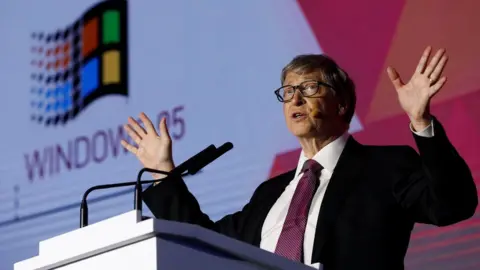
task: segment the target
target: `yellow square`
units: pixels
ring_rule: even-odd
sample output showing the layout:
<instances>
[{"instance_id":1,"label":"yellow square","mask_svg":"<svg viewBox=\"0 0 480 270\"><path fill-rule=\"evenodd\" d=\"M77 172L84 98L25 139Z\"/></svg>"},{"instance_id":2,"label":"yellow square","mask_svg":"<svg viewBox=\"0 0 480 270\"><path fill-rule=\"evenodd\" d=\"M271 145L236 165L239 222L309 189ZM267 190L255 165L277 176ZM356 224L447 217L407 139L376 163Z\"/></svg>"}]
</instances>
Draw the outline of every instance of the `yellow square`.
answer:
<instances>
[{"instance_id":1,"label":"yellow square","mask_svg":"<svg viewBox=\"0 0 480 270\"><path fill-rule=\"evenodd\" d=\"M118 51L108 51L103 54L103 56L102 81L104 85L120 83L120 55Z\"/></svg>"}]
</instances>

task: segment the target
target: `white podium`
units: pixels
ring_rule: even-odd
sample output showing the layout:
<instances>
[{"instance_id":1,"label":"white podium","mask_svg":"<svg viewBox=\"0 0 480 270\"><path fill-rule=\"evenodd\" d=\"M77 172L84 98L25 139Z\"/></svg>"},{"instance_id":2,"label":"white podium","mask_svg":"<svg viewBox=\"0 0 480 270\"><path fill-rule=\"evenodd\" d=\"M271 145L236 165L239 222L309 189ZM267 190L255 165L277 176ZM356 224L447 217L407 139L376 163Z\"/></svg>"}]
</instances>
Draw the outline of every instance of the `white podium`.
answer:
<instances>
[{"instance_id":1,"label":"white podium","mask_svg":"<svg viewBox=\"0 0 480 270\"><path fill-rule=\"evenodd\" d=\"M253 246L194 225L150 218L143 220L138 211L132 211L52 238L39 243L39 256L18 262L14 266L14 270L55 269L70 270L123 269L133 270L180 269L222 269L235 270L258 269L272 269L311 270L311 267L291 261Z\"/></svg>"}]
</instances>

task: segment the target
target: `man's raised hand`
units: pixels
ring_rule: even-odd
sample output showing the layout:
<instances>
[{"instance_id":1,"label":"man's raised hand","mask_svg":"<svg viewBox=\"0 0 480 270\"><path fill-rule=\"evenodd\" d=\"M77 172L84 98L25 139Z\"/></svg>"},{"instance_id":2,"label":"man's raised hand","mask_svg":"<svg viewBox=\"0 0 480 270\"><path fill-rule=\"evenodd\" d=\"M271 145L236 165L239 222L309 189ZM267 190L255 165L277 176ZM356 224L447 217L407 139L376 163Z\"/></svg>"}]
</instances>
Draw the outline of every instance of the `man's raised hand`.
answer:
<instances>
[{"instance_id":1,"label":"man's raised hand","mask_svg":"<svg viewBox=\"0 0 480 270\"><path fill-rule=\"evenodd\" d=\"M405 84L398 73L392 66L387 69L388 76L397 92L400 105L409 117L414 129L418 131L424 129L431 123L429 108L431 98L442 88L446 81L446 77L442 75L448 59L444 49L439 49L427 65L428 60L431 53L431 47L429 46L424 51L420 59L416 69L409 81Z\"/></svg>"},{"instance_id":2,"label":"man's raised hand","mask_svg":"<svg viewBox=\"0 0 480 270\"><path fill-rule=\"evenodd\" d=\"M123 125L130 139L137 145L133 145L124 140L121 141L122 146L137 157L144 167L165 171L170 171L174 168L174 164L172 154L172 142L166 123L166 119L162 118L159 124L159 129L160 133L158 134L150 119L143 113L140 114L140 119L143 124L144 128L134 119L131 117L128 118L128 124ZM153 177L157 179L165 177L162 175L153 174Z\"/></svg>"}]
</instances>

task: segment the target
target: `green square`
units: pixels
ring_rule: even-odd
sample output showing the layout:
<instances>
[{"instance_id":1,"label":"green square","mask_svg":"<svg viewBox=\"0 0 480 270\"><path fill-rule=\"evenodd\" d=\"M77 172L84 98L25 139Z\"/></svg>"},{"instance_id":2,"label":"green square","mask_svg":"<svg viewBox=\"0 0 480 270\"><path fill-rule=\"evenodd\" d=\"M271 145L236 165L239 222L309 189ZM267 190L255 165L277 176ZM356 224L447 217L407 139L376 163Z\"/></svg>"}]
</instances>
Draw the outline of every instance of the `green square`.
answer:
<instances>
[{"instance_id":1,"label":"green square","mask_svg":"<svg viewBox=\"0 0 480 270\"><path fill-rule=\"evenodd\" d=\"M119 11L113 10L109 10L111 11L106 11L103 15L103 44L114 43L118 43L120 40L120 16Z\"/></svg>"}]
</instances>

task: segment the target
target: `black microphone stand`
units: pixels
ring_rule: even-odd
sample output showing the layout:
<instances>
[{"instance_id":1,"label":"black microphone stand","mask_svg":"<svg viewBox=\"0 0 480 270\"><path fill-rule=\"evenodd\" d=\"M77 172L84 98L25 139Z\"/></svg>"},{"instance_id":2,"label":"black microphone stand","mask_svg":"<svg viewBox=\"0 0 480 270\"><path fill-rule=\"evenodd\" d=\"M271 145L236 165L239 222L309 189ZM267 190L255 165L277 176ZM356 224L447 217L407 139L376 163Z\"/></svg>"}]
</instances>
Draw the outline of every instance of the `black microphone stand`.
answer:
<instances>
[{"instance_id":1,"label":"black microphone stand","mask_svg":"<svg viewBox=\"0 0 480 270\"><path fill-rule=\"evenodd\" d=\"M136 182L127 182L111 184L100 185L89 188L84 194L82 200L80 210L80 228L84 227L88 225L88 214L87 197L91 191L116 187L129 186L135 185L134 202L134 209L142 212L142 184L153 183L164 180L170 177L181 177L189 175L193 175L197 173L204 167L233 148L232 142L228 142L217 148L212 144L175 168L170 172L163 171L149 168L143 168L139 171ZM166 178L140 181L142 175L144 172L148 172L166 175ZM186 174L185 171L189 171Z\"/></svg>"},{"instance_id":2,"label":"black microphone stand","mask_svg":"<svg viewBox=\"0 0 480 270\"><path fill-rule=\"evenodd\" d=\"M85 191L81 202L80 213L80 228L84 227L88 225L88 211L87 198L90 193L95 190L107 189L117 187L132 186L136 186L138 190L142 190L141 189L141 185L144 184L154 183L165 179L162 179L146 180L140 181L138 178L137 181L130 182L126 182L100 185L91 187ZM147 168L143 168L139 174L139 177L141 177L141 173L146 172L144 171L155 173L167 175L168 178L172 174L168 172ZM135 209L141 211L141 205L139 210L137 206L142 204L140 197L140 202L137 201L138 197L135 192L136 197L135 202ZM138 188L140 182L140 189ZM186 173L181 176L187 175Z\"/></svg>"}]
</instances>

